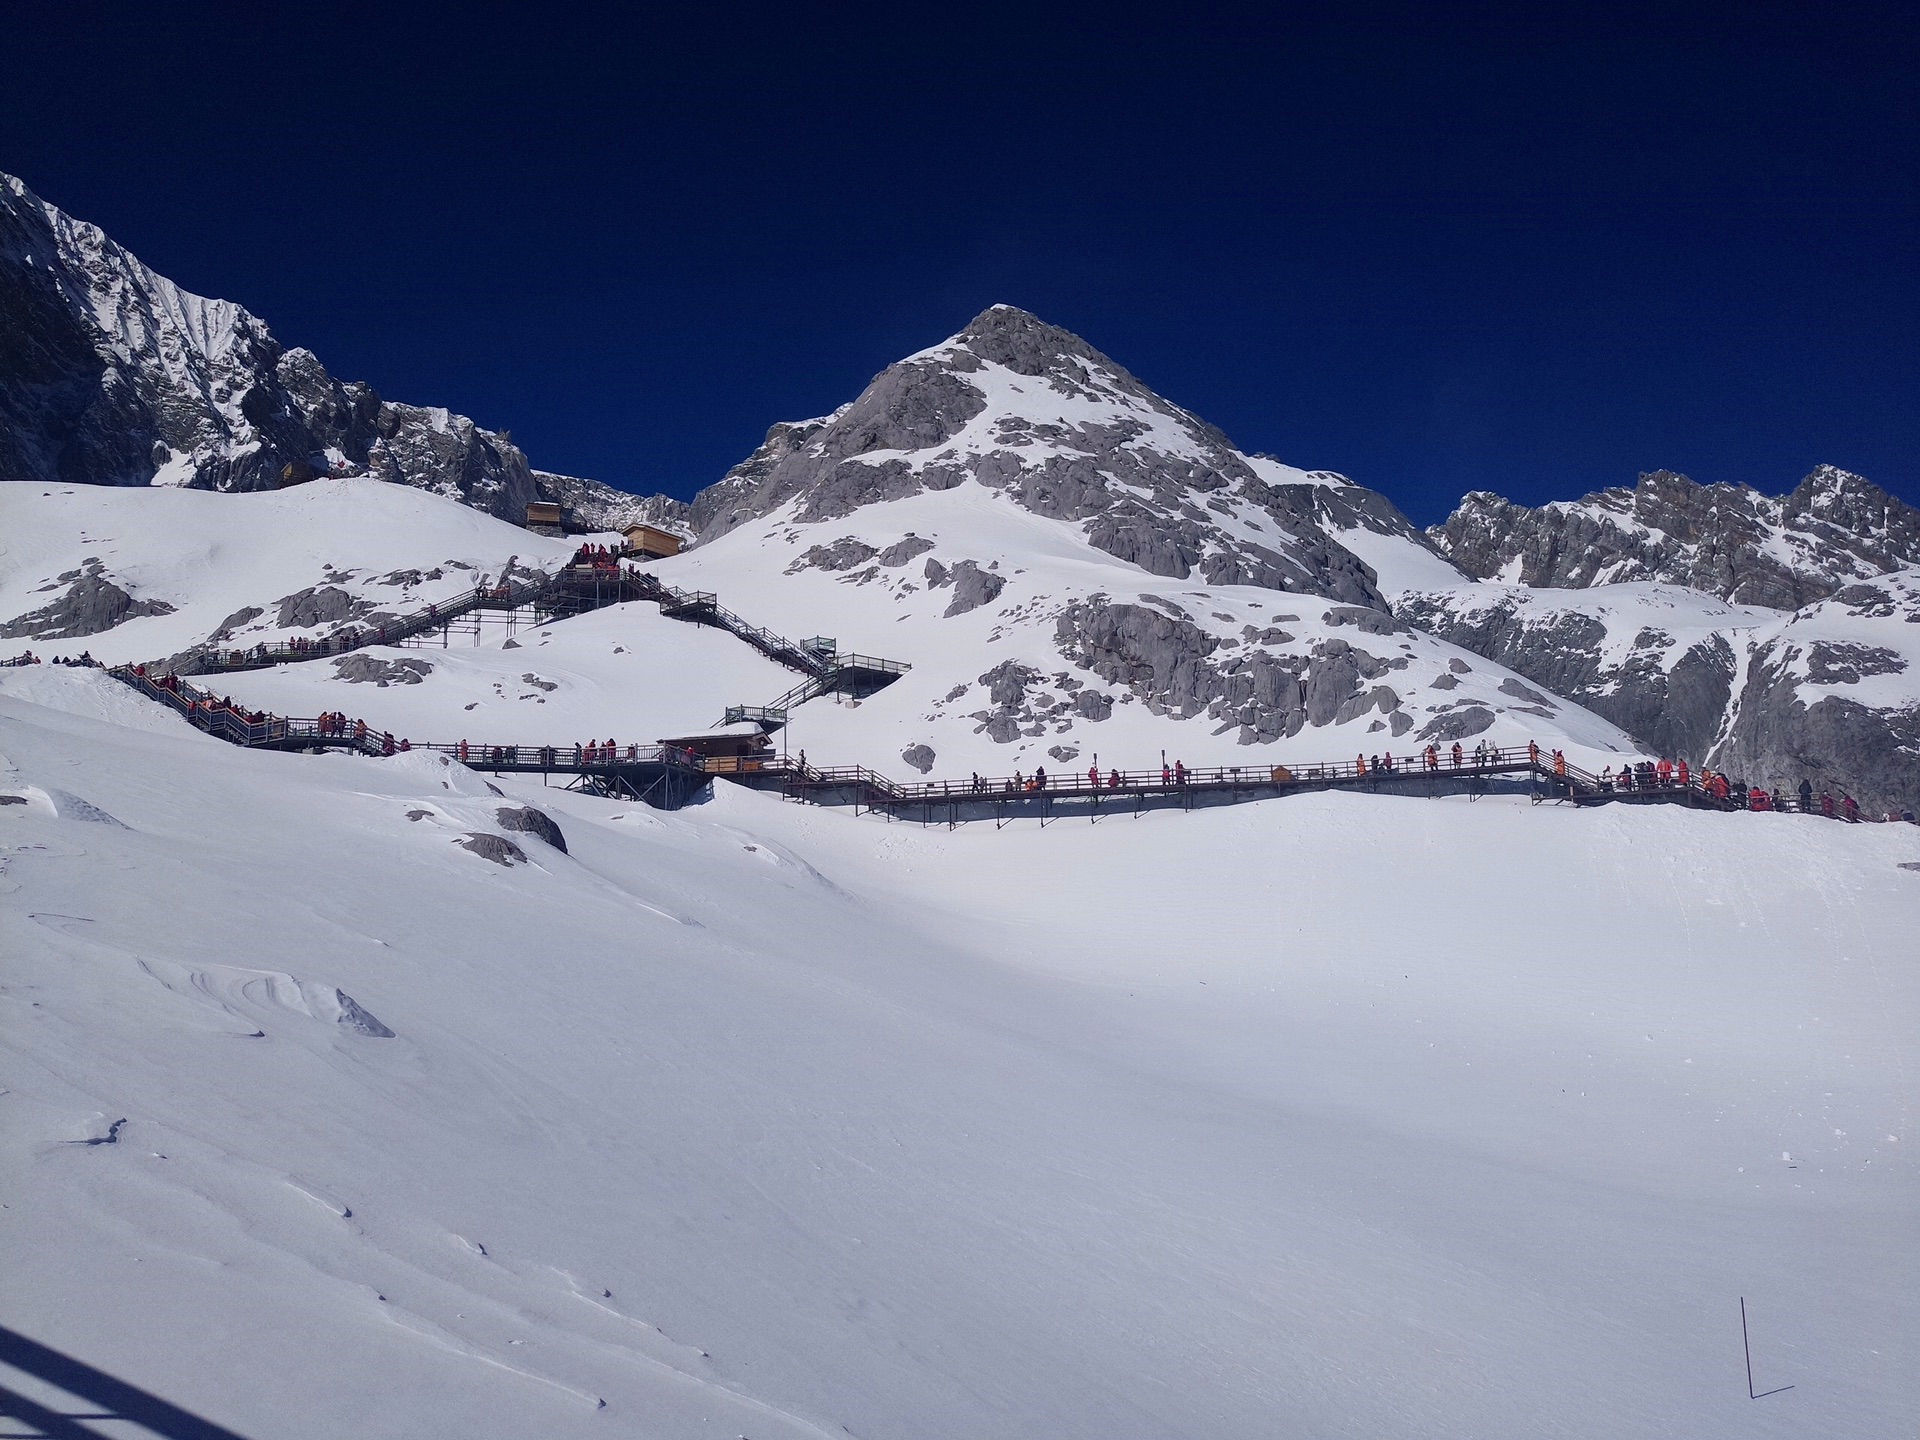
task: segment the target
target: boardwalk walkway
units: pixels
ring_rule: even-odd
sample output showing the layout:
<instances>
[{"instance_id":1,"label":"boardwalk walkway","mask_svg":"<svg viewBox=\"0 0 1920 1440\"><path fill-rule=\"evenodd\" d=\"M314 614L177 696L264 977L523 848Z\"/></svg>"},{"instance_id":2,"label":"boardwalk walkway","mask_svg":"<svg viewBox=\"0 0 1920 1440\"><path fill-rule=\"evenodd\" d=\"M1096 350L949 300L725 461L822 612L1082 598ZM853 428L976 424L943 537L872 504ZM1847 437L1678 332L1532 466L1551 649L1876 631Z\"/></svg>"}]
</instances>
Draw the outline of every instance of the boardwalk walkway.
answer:
<instances>
[{"instance_id":1,"label":"boardwalk walkway","mask_svg":"<svg viewBox=\"0 0 1920 1440\"><path fill-rule=\"evenodd\" d=\"M140 667L116 667L107 673L150 699L176 711L197 729L241 747L287 751L344 750L377 757L418 751L443 754L481 771L561 777L568 787L615 798L643 800L661 809L677 809L711 783L699 756L669 745L583 746L475 745L465 741L450 743L415 742L342 715L297 718L247 711L175 677L151 677Z\"/></svg>"},{"instance_id":2,"label":"boardwalk walkway","mask_svg":"<svg viewBox=\"0 0 1920 1440\"><path fill-rule=\"evenodd\" d=\"M677 809L718 778L809 803L873 811L923 823L1084 816L1089 819L1159 808L1191 809L1333 788L1422 795L1520 793L1536 802L1677 804L1714 809L1808 810L1837 818L1831 800L1803 807L1787 797L1728 793L1723 780L1708 773L1675 783L1646 776L1599 777L1535 746L1412 755L1293 766L1250 765L1070 773L1047 776L973 777L966 781L901 782L861 766L817 768L785 759L706 758L669 745L548 745L412 742L340 714L301 718L250 712L180 677L189 674L246 670L343 654L370 645L403 643L478 611L533 611L552 620L638 599L658 604L663 615L726 630L805 678L768 706L729 706L723 723L749 721L771 731L786 722L791 707L828 693L871 694L910 668L899 662L840 652L831 639L790 640L722 608L713 593L676 590L647 571L605 560L577 560L553 574L475 590L376 626L348 626L312 642L235 651L204 647L175 665L116 666L107 673L211 735L243 747L296 751L340 749L378 756L418 750L439 753L480 771L560 777L570 788Z\"/></svg>"},{"instance_id":3,"label":"boardwalk walkway","mask_svg":"<svg viewBox=\"0 0 1920 1440\"><path fill-rule=\"evenodd\" d=\"M550 574L480 586L407 615L348 623L316 639L238 648L198 646L167 668L180 675L231 673L343 655L371 646L418 644L438 631L444 645L455 623L486 611L512 617L529 611L531 623L543 623L635 600L655 603L665 617L722 629L805 679L767 707L733 707L783 724L789 708L826 693L872 694L911 668L902 662L838 651L835 641L821 636L798 642L748 621L720 604L714 593L683 590L666 584L646 569L610 561L575 561Z\"/></svg>"},{"instance_id":4,"label":"boardwalk walkway","mask_svg":"<svg viewBox=\"0 0 1920 1440\"><path fill-rule=\"evenodd\" d=\"M301 718L246 711L175 676L154 677L138 666L110 669L111 677L184 716L194 727L241 747L290 751L338 749L379 756L420 751L442 754L482 773L539 775L591 793L678 809L717 778L807 803L879 812L892 819L951 824L975 820L1098 818L1165 808L1195 809L1332 789L1420 795L1523 793L1536 803L1598 804L1609 803L1676 804L1722 810L1749 808L1744 800L1716 794L1709 778L1698 784L1613 785L1536 747L1488 748L1453 763L1449 756L1380 757L1380 765L1357 761L1288 766L1172 767L1154 771L1091 771L1050 776L975 777L965 781L901 782L864 767L815 767L788 760L706 758L668 745L547 745L416 742L339 714ZM1791 801L1767 808L1798 809Z\"/></svg>"}]
</instances>

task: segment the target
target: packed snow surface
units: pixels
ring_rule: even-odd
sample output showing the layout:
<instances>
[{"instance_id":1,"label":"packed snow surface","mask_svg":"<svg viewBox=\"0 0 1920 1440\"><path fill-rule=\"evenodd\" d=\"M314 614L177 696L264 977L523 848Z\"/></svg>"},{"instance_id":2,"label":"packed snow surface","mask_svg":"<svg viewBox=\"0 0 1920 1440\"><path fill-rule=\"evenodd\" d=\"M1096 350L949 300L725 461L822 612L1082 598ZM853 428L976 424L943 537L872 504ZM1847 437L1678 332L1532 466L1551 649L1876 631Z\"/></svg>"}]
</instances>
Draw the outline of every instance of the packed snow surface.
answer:
<instances>
[{"instance_id":1,"label":"packed snow surface","mask_svg":"<svg viewBox=\"0 0 1920 1440\"><path fill-rule=\"evenodd\" d=\"M928 830L724 789L676 815L483 778L420 753L387 760L242 752L200 735L89 671L0 671L0 973L0 1288L7 1325L245 1435L1163 1437L1909 1436L1919 1409L1913 1145L1920 831L1779 816L1328 795L1133 820ZM560 821L568 854L502 825L499 809L534 802ZM1737 1304L1746 1297L1757 1387L1793 1390L1748 1400ZM10 1371L5 1383L70 1414L78 1405Z\"/></svg>"},{"instance_id":2,"label":"packed snow surface","mask_svg":"<svg viewBox=\"0 0 1920 1440\"><path fill-rule=\"evenodd\" d=\"M44 642L27 635L0 641L0 656L30 649L45 656L90 654L108 663L134 663L176 654L225 630L234 648L325 634L337 624L282 612L282 604L303 591L338 591L348 619L412 613L474 588L482 575L497 578L508 563L549 571L570 556L575 544L533 534L441 496L369 479L321 480L293 489L228 495L206 491L0 483L0 624L36 613L59 600L91 565L133 600L170 606L168 612L127 619L104 631Z\"/></svg>"}]
</instances>

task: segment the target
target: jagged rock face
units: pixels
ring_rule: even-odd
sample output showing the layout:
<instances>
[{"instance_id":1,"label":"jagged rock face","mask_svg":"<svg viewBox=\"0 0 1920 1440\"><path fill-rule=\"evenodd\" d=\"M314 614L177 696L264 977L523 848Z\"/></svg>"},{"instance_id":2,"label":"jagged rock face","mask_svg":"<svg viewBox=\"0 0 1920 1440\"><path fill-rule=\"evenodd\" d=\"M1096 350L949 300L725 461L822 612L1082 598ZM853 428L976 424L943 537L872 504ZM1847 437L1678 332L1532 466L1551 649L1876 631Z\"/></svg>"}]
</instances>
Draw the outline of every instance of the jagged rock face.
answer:
<instances>
[{"instance_id":1,"label":"jagged rock face","mask_svg":"<svg viewBox=\"0 0 1920 1440\"><path fill-rule=\"evenodd\" d=\"M263 322L233 302L196 297L159 275L97 229L41 201L14 177L0 175L0 479L115 485L159 484L234 491L273 488L289 464L320 473L362 474L435 491L515 522L534 499L560 499L595 518L633 499L591 481L568 480L554 490L544 489L510 440L448 411L387 402L364 383L337 381L310 351L284 348Z\"/></svg>"},{"instance_id":2,"label":"jagged rock face","mask_svg":"<svg viewBox=\"0 0 1920 1440\"><path fill-rule=\"evenodd\" d=\"M1487 585L1400 596L1395 613L1420 629L1487 656L1620 725L1652 750L1726 771L1744 781L1792 792L1804 777L1835 794L1850 793L1871 811L1902 810L1920 805L1920 568L1843 586L1837 594L1790 613L1730 605L1682 588L1623 584L1570 592Z\"/></svg>"},{"instance_id":3,"label":"jagged rock face","mask_svg":"<svg viewBox=\"0 0 1920 1440\"><path fill-rule=\"evenodd\" d=\"M947 343L888 367L850 404L826 418L774 427L761 449L693 503L692 519L704 541L791 504L798 524L832 521L875 503L975 482L1001 492L1032 513L1078 524L1093 546L1156 575L1313 593L1369 606L1384 606L1370 569L1315 524L1316 507L1334 503L1371 518L1359 523L1414 537L1413 529L1383 497L1331 499L1317 493L1326 486L1285 484L1283 467L1240 453L1219 431L1163 399L1082 339L1010 307L997 306Z\"/></svg>"},{"instance_id":4,"label":"jagged rock face","mask_svg":"<svg viewBox=\"0 0 1920 1440\"><path fill-rule=\"evenodd\" d=\"M1144 703L1152 713L1191 718L1204 715L1217 725L1216 734L1235 729L1240 744L1263 744L1297 735L1304 727L1343 723L1377 711L1394 737L1404 734L1415 725L1395 687L1374 681L1408 665L1402 655L1379 656L1337 637L1320 641L1307 653L1267 648L1288 645L1294 637L1276 628L1232 643L1179 615L1142 605L1113 604L1098 598L1068 607L1056 619L1056 637L1062 656ZM1371 611L1360 612L1384 621L1384 633L1393 633L1394 622Z\"/></svg>"},{"instance_id":5,"label":"jagged rock face","mask_svg":"<svg viewBox=\"0 0 1920 1440\"><path fill-rule=\"evenodd\" d=\"M1656 753L1701 760L1717 740L1731 699L1738 666L1732 632L1679 636L1655 623L1630 620L1617 636L1604 617L1578 609L1539 604L1539 596L1509 587L1463 587L1459 592L1407 593L1396 600L1395 614L1416 627L1504 665L1557 694L1572 699L1628 731ZM1727 612L1729 624L1743 618Z\"/></svg>"},{"instance_id":6,"label":"jagged rock face","mask_svg":"<svg viewBox=\"0 0 1920 1440\"><path fill-rule=\"evenodd\" d=\"M595 480L534 470L533 480L542 498L559 502L570 511L579 530L614 532L632 525L645 524L688 536L694 532L691 504L662 494L638 497Z\"/></svg>"},{"instance_id":7,"label":"jagged rock face","mask_svg":"<svg viewBox=\"0 0 1920 1440\"><path fill-rule=\"evenodd\" d=\"M1643 475L1634 488L1616 487L1581 499L1530 510L1483 491L1470 494L1444 524L1429 532L1440 551L1471 576L1541 587L1576 588L1625 581L1651 580L1682 584L1734 602L1792 610L1823 597L1851 579L1867 578L1920 562L1920 513L1857 475L1821 465L1786 497L1769 497L1748 486L1702 485L1666 470Z\"/></svg>"},{"instance_id":8,"label":"jagged rock face","mask_svg":"<svg viewBox=\"0 0 1920 1440\"><path fill-rule=\"evenodd\" d=\"M92 557L78 570L62 573L48 589L67 587L56 599L36 610L0 625L0 638L46 640L76 638L105 633L128 619L173 613L174 607L164 600L137 600L109 577L101 561Z\"/></svg>"},{"instance_id":9,"label":"jagged rock face","mask_svg":"<svg viewBox=\"0 0 1920 1440\"><path fill-rule=\"evenodd\" d=\"M1790 791L1804 778L1835 795L1852 794L1869 813L1920 809L1920 570L1908 570L1876 580L1848 585L1830 598L1795 613L1774 634L1756 639L1726 738L1711 758L1722 769L1764 785Z\"/></svg>"}]
</instances>

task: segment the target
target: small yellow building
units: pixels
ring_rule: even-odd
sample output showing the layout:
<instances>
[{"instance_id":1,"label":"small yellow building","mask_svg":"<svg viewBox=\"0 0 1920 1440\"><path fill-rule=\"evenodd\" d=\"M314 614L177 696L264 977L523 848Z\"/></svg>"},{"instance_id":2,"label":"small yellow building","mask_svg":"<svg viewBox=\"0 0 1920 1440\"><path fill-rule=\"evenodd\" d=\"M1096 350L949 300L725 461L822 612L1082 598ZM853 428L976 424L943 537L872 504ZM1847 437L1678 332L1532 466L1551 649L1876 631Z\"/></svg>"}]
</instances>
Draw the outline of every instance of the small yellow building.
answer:
<instances>
[{"instance_id":1,"label":"small yellow building","mask_svg":"<svg viewBox=\"0 0 1920 1440\"><path fill-rule=\"evenodd\" d=\"M646 524L638 524L624 527L626 553L631 556L665 558L678 554L684 541L680 535Z\"/></svg>"},{"instance_id":2,"label":"small yellow building","mask_svg":"<svg viewBox=\"0 0 1920 1440\"><path fill-rule=\"evenodd\" d=\"M536 501L527 504L525 528L540 533L558 536L564 534L565 522L563 507L557 502Z\"/></svg>"}]
</instances>

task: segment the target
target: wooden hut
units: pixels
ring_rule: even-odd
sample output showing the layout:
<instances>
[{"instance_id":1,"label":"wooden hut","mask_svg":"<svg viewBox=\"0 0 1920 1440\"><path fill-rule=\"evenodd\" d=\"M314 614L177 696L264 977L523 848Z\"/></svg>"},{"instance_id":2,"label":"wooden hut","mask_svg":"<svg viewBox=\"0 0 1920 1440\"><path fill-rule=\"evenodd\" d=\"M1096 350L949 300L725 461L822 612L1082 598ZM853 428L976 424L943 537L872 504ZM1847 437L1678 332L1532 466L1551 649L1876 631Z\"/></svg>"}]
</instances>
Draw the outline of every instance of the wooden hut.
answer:
<instances>
[{"instance_id":1,"label":"wooden hut","mask_svg":"<svg viewBox=\"0 0 1920 1440\"><path fill-rule=\"evenodd\" d=\"M664 558L676 555L682 547L683 539L680 535L648 524L634 524L624 528L625 552L629 557L652 558Z\"/></svg>"},{"instance_id":2,"label":"wooden hut","mask_svg":"<svg viewBox=\"0 0 1920 1440\"><path fill-rule=\"evenodd\" d=\"M707 773L739 773L756 771L775 757L772 741L756 724L738 724L708 733L663 739L658 744L687 751L698 757Z\"/></svg>"},{"instance_id":3,"label":"wooden hut","mask_svg":"<svg viewBox=\"0 0 1920 1440\"><path fill-rule=\"evenodd\" d=\"M525 528L540 534L560 536L565 534L565 517L563 507L557 502L535 501L527 504Z\"/></svg>"}]
</instances>

